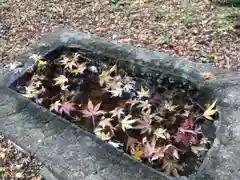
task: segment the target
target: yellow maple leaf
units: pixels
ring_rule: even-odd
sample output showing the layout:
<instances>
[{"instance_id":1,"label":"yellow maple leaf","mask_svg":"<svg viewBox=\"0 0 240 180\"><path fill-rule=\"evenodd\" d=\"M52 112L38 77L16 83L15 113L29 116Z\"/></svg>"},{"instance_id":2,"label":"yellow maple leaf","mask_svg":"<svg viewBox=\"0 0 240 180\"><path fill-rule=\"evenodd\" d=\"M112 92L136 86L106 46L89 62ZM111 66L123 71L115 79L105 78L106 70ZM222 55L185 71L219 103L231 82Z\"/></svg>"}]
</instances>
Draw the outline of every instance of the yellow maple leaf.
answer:
<instances>
[{"instance_id":1,"label":"yellow maple leaf","mask_svg":"<svg viewBox=\"0 0 240 180\"><path fill-rule=\"evenodd\" d=\"M134 153L133 155L132 153L132 157L137 160L141 160L141 157L143 154L144 153L143 150L139 149L140 150L136 150Z\"/></svg>"},{"instance_id":2,"label":"yellow maple leaf","mask_svg":"<svg viewBox=\"0 0 240 180\"><path fill-rule=\"evenodd\" d=\"M86 63L87 62L77 65L77 69L72 70L71 73L74 73L75 75L79 74L83 74L85 69L87 68Z\"/></svg>"},{"instance_id":3,"label":"yellow maple leaf","mask_svg":"<svg viewBox=\"0 0 240 180\"><path fill-rule=\"evenodd\" d=\"M40 91L34 88L36 87L30 86L29 86L24 89L26 89L26 93L22 95L28 98L32 98L36 97L39 92Z\"/></svg>"},{"instance_id":4,"label":"yellow maple leaf","mask_svg":"<svg viewBox=\"0 0 240 180\"><path fill-rule=\"evenodd\" d=\"M207 149L201 146L191 146L191 151L196 154L197 154L201 151L207 151Z\"/></svg>"},{"instance_id":5,"label":"yellow maple leaf","mask_svg":"<svg viewBox=\"0 0 240 180\"><path fill-rule=\"evenodd\" d=\"M209 80L213 77L213 74L210 72L205 72L204 75L204 79Z\"/></svg>"},{"instance_id":6,"label":"yellow maple leaf","mask_svg":"<svg viewBox=\"0 0 240 180\"><path fill-rule=\"evenodd\" d=\"M212 109L215 107L217 100L215 100L205 111L203 115L205 118L209 120L213 120L213 118L211 116L215 114L218 110L219 109Z\"/></svg>"},{"instance_id":7,"label":"yellow maple leaf","mask_svg":"<svg viewBox=\"0 0 240 180\"><path fill-rule=\"evenodd\" d=\"M10 173L8 171L4 171L4 172L3 176L6 177L10 176Z\"/></svg>"},{"instance_id":8,"label":"yellow maple leaf","mask_svg":"<svg viewBox=\"0 0 240 180\"><path fill-rule=\"evenodd\" d=\"M66 82L68 82L68 79L63 75L58 76L60 77L54 78L55 84L53 85L62 85Z\"/></svg>"},{"instance_id":9,"label":"yellow maple leaf","mask_svg":"<svg viewBox=\"0 0 240 180\"><path fill-rule=\"evenodd\" d=\"M136 92L138 93L138 96L139 98L148 97L149 97L149 90L148 89L144 89L142 85L141 87L141 90Z\"/></svg>"},{"instance_id":10,"label":"yellow maple leaf","mask_svg":"<svg viewBox=\"0 0 240 180\"><path fill-rule=\"evenodd\" d=\"M165 136L166 131L167 130L162 128L158 128L154 131L154 135L158 138L166 139L166 134Z\"/></svg>"},{"instance_id":11,"label":"yellow maple leaf","mask_svg":"<svg viewBox=\"0 0 240 180\"><path fill-rule=\"evenodd\" d=\"M112 79L111 74L112 72L116 71L116 67L117 68L115 64L112 68L109 69L111 70L102 71L100 75L99 76L99 82L102 87L103 85L103 84L107 83Z\"/></svg>"},{"instance_id":12,"label":"yellow maple leaf","mask_svg":"<svg viewBox=\"0 0 240 180\"><path fill-rule=\"evenodd\" d=\"M4 152L0 152L0 157L1 159L5 159L5 153Z\"/></svg>"}]
</instances>

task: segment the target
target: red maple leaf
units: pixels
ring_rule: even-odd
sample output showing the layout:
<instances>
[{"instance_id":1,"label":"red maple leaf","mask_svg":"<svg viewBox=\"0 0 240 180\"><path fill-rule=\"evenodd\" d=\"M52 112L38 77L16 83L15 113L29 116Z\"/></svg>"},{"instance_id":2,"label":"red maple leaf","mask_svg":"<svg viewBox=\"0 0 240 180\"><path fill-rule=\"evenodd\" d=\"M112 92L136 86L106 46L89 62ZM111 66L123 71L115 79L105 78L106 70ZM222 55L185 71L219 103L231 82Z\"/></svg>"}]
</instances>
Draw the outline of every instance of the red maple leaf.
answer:
<instances>
[{"instance_id":1,"label":"red maple leaf","mask_svg":"<svg viewBox=\"0 0 240 180\"><path fill-rule=\"evenodd\" d=\"M144 147L144 156L146 157L150 157L152 156L155 151L156 153L156 140L155 138L151 138L153 139L149 142L145 136L142 140L142 143Z\"/></svg>"},{"instance_id":2,"label":"red maple leaf","mask_svg":"<svg viewBox=\"0 0 240 180\"><path fill-rule=\"evenodd\" d=\"M194 124L190 121L185 121L183 125L185 127L192 127L193 125Z\"/></svg>"},{"instance_id":3,"label":"red maple leaf","mask_svg":"<svg viewBox=\"0 0 240 180\"><path fill-rule=\"evenodd\" d=\"M196 144L198 140L197 137L198 132L196 132L192 130L187 130L183 128L180 127L179 130L174 137L176 141L177 142L181 142L186 146L188 146L192 144Z\"/></svg>"},{"instance_id":4,"label":"red maple leaf","mask_svg":"<svg viewBox=\"0 0 240 180\"><path fill-rule=\"evenodd\" d=\"M60 114L64 113L63 112L68 115L70 115L71 110L72 111L75 111L77 109L73 106L75 106L75 103L65 102L67 103L63 103L60 108L59 111Z\"/></svg>"},{"instance_id":5,"label":"red maple leaf","mask_svg":"<svg viewBox=\"0 0 240 180\"><path fill-rule=\"evenodd\" d=\"M105 111L101 110L100 111L101 102L99 103L95 106L93 104L91 100L89 99L87 107L87 109L82 110L83 116L86 117L90 117L102 115L106 113Z\"/></svg>"}]
</instances>

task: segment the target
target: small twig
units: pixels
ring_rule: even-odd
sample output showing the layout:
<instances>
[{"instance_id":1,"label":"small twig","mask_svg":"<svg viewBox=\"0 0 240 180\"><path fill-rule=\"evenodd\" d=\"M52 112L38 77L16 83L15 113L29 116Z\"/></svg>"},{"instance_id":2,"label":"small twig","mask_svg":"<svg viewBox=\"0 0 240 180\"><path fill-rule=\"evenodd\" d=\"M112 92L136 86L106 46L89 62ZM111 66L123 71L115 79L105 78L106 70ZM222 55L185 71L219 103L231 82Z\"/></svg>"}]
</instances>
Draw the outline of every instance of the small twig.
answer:
<instances>
[{"instance_id":1,"label":"small twig","mask_svg":"<svg viewBox=\"0 0 240 180\"><path fill-rule=\"evenodd\" d=\"M201 115L197 117L194 121L194 123L195 123L203 117L203 115Z\"/></svg>"},{"instance_id":2,"label":"small twig","mask_svg":"<svg viewBox=\"0 0 240 180\"><path fill-rule=\"evenodd\" d=\"M205 111L205 110L201 105L196 102L194 102L190 97L190 100L192 103L197 105L201 110Z\"/></svg>"}]
</instances>

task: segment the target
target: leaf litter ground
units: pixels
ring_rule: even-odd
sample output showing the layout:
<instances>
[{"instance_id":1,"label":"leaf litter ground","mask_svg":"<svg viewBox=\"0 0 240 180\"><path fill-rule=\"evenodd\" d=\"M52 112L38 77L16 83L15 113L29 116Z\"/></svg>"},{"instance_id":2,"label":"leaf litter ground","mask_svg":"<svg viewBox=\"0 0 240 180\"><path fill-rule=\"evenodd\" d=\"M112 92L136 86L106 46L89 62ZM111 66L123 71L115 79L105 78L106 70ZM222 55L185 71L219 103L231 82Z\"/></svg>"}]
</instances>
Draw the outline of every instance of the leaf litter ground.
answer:
<instances>
[{"instance_id":1,"label":"leaf litter ground","mask_svg":"<svg viewBox=\"0 0 240 180\"><path fill-rule=\"evenodd\" d=\"M74 0L70 1L54 0L43 1L35 0L28 1L2 0L0 8L0 56L1 62L0 66L8 65L9 61L13 62L15 57L30 47L29 45L42 36L45 32L52 32L54 28L61 26L71 26L84 32L88 32L124 43L128 43L137 46L146 47L153 50L164 51L176 56L180 56L198 62L212 62L219 67L239 70L240 64L240 37L239 39L240 8L233 6L222 6L217 2L222 0L122 0L108 0L94 1L86 0L82 1ZM232 2L235 0L231 0L227 2Z\"/></svg>"},{"instance_id":2,"label":"leaf litter ground","mask_svg":"<svg viewBox=\"0 0 240 180\"><path fill-rule=\"evenodd\" d=\"M14 83L14 89L26 97L71 121L83 128L95 134L96 136L128 154L133 158L166 173L168 175L178 176L179 175L188 175L196 171L203 160L205 154L209 149L214 138L214 127L213 122L217 117L216 101L208 99L206 103L198 100L204 97L199 91L189 84L181 82L175 81L169 77L161 75L161 82L150 81L127 71L124 67L117 63L112 65L111 60L101 57L89 55L89 52L78 51L71 49L66 49L61 52L55 52L58 56L39 57L35 54L30 57L35 63L29 66L26 73ZM206 126L212 136L205 136L202 130L202 126Z\"/></svg>"},{"instance_id":3,"label":"leaf litter ground","mask_svg":"<svg viewBox=\"0 0 240 180\"><path fill-rule=\"evenodd\" d=\"M42 166L42 164L38 162L35 158L31 156L27 153L17 146L12 142L1 134L0 135L0 179L5 180L11 180L15 179L22 180L43 180L43 179L40 175L40 170Z\"/></svg>"}]
</instances>

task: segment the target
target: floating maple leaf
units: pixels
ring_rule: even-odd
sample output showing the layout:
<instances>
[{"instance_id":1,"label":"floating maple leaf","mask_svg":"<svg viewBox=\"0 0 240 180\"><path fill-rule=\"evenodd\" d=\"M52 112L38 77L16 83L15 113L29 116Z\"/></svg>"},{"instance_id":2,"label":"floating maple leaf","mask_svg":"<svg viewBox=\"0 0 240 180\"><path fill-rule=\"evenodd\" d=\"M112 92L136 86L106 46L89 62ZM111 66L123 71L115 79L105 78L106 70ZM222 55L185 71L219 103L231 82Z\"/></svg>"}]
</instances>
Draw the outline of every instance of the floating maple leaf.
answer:
<instances>
[{"instance_id":1,"label":"floating maple leaf","mask_svg":"<svg viewBox=\"0 0 240 180\"><path fill-rule=\"evenodd\" d=\"M151 113L151 109L149 109L145 112L146 111L141 111L141 119L137 121L141 124L139 126L138 124L135 128L134 126L134 129L141 129L141 133L140 131L141 134L147 133L150 134L152 132L153 128L151 124L152 124L152 120L156 119L159 120L162 118L156 115L158 114L154 113Z\"/></svg>"},{"instance_id":2,"label":"floating maple leaf","mask_svg":"<svg viewBox=\"0 0 240 180\"><path fill-rule=\"evenodd\" d=\"M164 156L165 150L164 152L165 148L163 145L163 147L159 147L155 148L152 154L152 158L151 159L152 161L164 158L165 154Z\"/></svg>"},{"instance_id":3,"label":"floating maple leaf","mask_svg":"<svg viewBox=\"0 0 240 180\"><path fill-rule=\"evenodd\" d=\"M132 119L132 114L131 116L130 114L126 116L122 119L120 121L121 128L124 132L128 129L132 129L134 127L131 125L137 121L137 119Z\"/></svg>"},{"instance_id":4,"label":"floating maple leaf","mask_svg":"<svg viewBox=\"0 0 240 180\"><path fill-rule=\"evenodd\" d=\"M144 89L141 85L141 90L136 92L138 93L138 98L143 98L151 96L150 95L149 90L148 89Z\"/></svg>"},{"instance_id":5,"label":"floating maple leaf","mask_svg":"<svg viewBox=\"0 0 240 180\"><path fill-rule=\"evenodd\" d=\"M77 52L73 54L73 59L74 61L78 61L78 60L81 55Z\"/></svg>"},{"instance_id":6,"label":"floating maple leaf","mask_svg":"<svg viewBox=\"0 0 240 180\"><path fill-rule=\"evenodd\" d=\"M87 117L89 117L102 115L106 113L105 111L101 110L99 110L101 105L101 102L99 103L95 106L93 104L91 100L89 99L87 107L87 109L85 109L81 112L85 115L82 116Z\"/></svg>"},{"instance_id":7,"label":"floating maple leaf","mask_svg":"<svg viewBox=\"0 0 240 180\"><path fill-rule=\"evenodd\" d=\"M105 128L107 126L111 128L113 128L112 123L111 125L111 121L113 121L113 119L111 118L107 118L103 116L102 115L100 122L99 121L99 126L102 126L100 127Z\"/></svg>"},{"instance_id":8,"label":"floating maple leaf","mask_svg":"<svg viewBox=\"0 0 240 180\"><path fill-rule=\"evenodd\" d=\"M171 174L175 176L179 176L179 175L178 171L182 171L184 170L182 166L178 164L175 160L165 160L164 158L163 163L162 170L163 168L165 172L169 177Z\"/></svg>"},{"instance_id":9,"label":"floating maple leaf","mask_svg":"<svg viewBox=\"0 0 240 180\"><path fill-rule=\"evenodd\" d=\"M26 157L21 160L21 164L26 165L31 162L31 160L30 156L28 156Z\"/></svg>"},{"instance_id":10,"label":"floating maple leaf","mask_svg":"<svg viewBox=\"0 0 240 180\"><path fill-rule=\"evenodd\" d=\"M121 108L118 107L108 113L112 114L111 118L112 117L117 117L118 119L122 118L120 117L125 114L123 110L125 109Z\"/></svg>"},{"instance_id":11,"label":"floating maple leaf","mask_svg":"<svg viewBox=\"0 0 240 180\"><path fill-rule=\"evenodd\" d=\"M72 111L75 111L77 109L75 108L76 104L74 103L67 102L62 104L61 105L61 106L59 110L59 113L62 114L63 112L68 115L70 115L71 110Z\"/></svg>"},{"instance_id":12,"label":"floating maple leaf","mask_svg":"<svg viewBox=\"0 0 240 180\"><path fill-rule=\"evenodd\" d=\"M133 78L126 75L122 78L123 85L124 83L123 89L125 92L130 93L131 91L135 89L135 85L136 83L133 79Z\"/></svg>"},{"instance_id":13,"label":"floating maple leaf","mask_svg":"<svg viewBox=\"0 0 240 180\"><path fill-rule=\"evenodd\" d=\"M199 129L192 130L188 130L184 128L180 127L179 130L174 137L176 141L177 142L181 142L185 145L188 146L192 144L196 144L198 141L197 135L201 133Z\"/></svg>"},{"instance_id":14,"label":"floating maple leaf","mask_svg":"<svg viewBox=\"0 0 240 180\"><path fill-rule=\"evenodd\" d=\"M121 89L123 88L116 88L108 91L113 95L110 97L122 97L123 90Z\"/></svg>"},{"instance_id":15,"label":"floating maple leaf","mask_svg":"<svg viewBox=\"0 0 240 180\"><path fill-rule=\"evenodd\" d=\"M83 74L85 70L87 67L86 68L86 63L86 62L79 65L77 65L77 69L72 70L71 73L74 73L75 75L79 74Z\"/></svg>"},{"instance_id":16,"label":"floating maple leaf","mask_svg":"<svg viewBox=\"0 0 240 180\"><path fill-rule=\"evenodd\" d=\"M25 87L26 91L26 93L22 95L24 96L31 99L31 98L35 98L37 95L41 93L41 90L36 89L35 87L30 85L30 86Z\"/></svg>"},{"instance_id":17,"label":"floating maple leaf","mask_svg":"<svg viewBox=\"0 0 240 180\"><path fill-rule=\"evenodd\" d=\"M64 85L65 82L68 82L68 79L63 75L58 76L60 77L54 78L55 84L53 85Z\"/></svg>"},{"instance_id":18,"label":"floating maple leaf","mask_svg":"<svg viewBox=\"0 0 240 180\"><path fill-rule=\"evenodd\" d=\"M156 145L156 139L154 136L151 141L151 142L148 141L146 137L145 136L142 140L142 143L144 147L144 157L148 157L147 158L152 156L156 151L157 150Z\"/></svg>"},{"instance_id":19,"label":"floating maple leaf","mask_svg":"<svg viewBox=\"0 0 240 180\"><path fill-rule=\"evenodd\" d=\"M196 154L198 155L201 151L206 151L209 149L204 148L206 147L200 146L191 146L191 151Z\"/></svg>"},{"instance_id":20,"label":"floating maple leaf","mask_svg":"<svg viewBox=\"0 0 240 180\"><path fill-rule=\"evenodd\" d=\"M109 140L113 137L112 136L111 132L107 132L107 134L104 130L104 128L100 127L96 128L95 128L94 132L98 138L99 137L101 140L105 141Z\"/></svg>"},{"instance_id":21,"label":"floating maple leaf","mask_svg":"<svg viewBox=\"0 0 240 180\"><path fill-rule=\"evenodd\" d=\"M138 104L141 103L141 100L137 100L133 99L134 100L129 100L125 102L128 104L130 104L131 109L133 106Z\"/></svg>"},{"instance_id":22,"label":"floating maple leaf","mask_svg":"<svg viewBox=\"0 0 240 180\"><path fill-rule=\"evenodd\" d=\"M102 87L105 83L107 83L112 79L111 74L112 72L116 71L116 65L114 65L111 69L106 71L102 71L100 75L99 76L99 83Z\"/></svg>"},{"instance_id":23,"label":"floating maple leaf","mask_svg":"<svg viewBox=\"0 0 240 180\"><path fill-rule=\"evenodd\" d=\"M59 100L57 101L55 101L55 102L51 104L49 109L50 111L54 110L58 112L60 107L61 107L62 104L61 104Z\"/></svg>"},{"instance_id":24,"label":"floating maple leaf","mask_svg":"<svg viewBox=\"0 0 240 180\"><path fill-rule=\"evenodd\" d=\"M151 109L149 108L153 105L149 104L149 101L147 100L143 101L138 101L141 103L136 107L138 108L142 108L142 112L143 111L147 109Z\"/></svg>"},{"instance_id":25,"label":"floating maple leaf","mask_svg":"<svg viewBox=\"0 0 240 180\"><path fill-rule=\"evenodd\" d=\"M106 112L102 110L100 110L101 102L99 103L95 106L93 104L91 100L89 99L87 107L88 108L81 111L83 113L83 117L90 117L92 118L92 122L95 129L95 118L93 117L98 116L105 114Z\"/></svg>"},{"instance_id":26,"label":"floating maple leaf","mask_svg":"<svg viewBox=\"0 0 240 180\"><path fill-rule=\"evenodd\" d=\"M61 85L61 90L65 91L68 90L69 85Z\"/></svg>"},{"instance_id":27,"label":"floating maple leaf","mask_svg":"<svg viewBox=\"0 0 240 180\"><path fill-rule=\"evenodd\" d=\"M133 154L132 152L134 152L136 146L139 146L141 143L136 139L129 136L128 135L127 140L125 147L125 150L126 152L129 151Z\"/></svg>"},{"instance_id":28,"label":"floating maple leaf","mask_svg":"<svg viewBox=\"0 0 240 180\"><path fill-rule=\"evenodd\" d=\"M47 66L47 62L43 60L39 59L38 61L37 59L37 66L38 70L44 70Z\"/></svg>"},{"instance_id":29,"label":"floating maple leaf","mask_svg":"<svg viewBox=\"0 0 240 180\"><path fill-rule=\"evenodd\" d=\"M205 111L203 114L204 117L209 120L213 120L213 118L211 116L215 114L218 110L219 109L212 109L215 107L217 100L215 100Z\"/></svg>"},{"instance_id":30,"label":"floating maple leaf","mask_svg":"<svg viewBox=\"0 0 240 180\"><path fill-rule=\"evenodd\" d=\"M58 101L57 101L50 105L49 111L50 109L51 111L54 110L60 113L60 114L64 113L68 115L70 115L71 110L72 111L74 111L77 109L75 108L76 104L74 103L66 102L62 104L62 102L61 104L59 99ZM80 106L82 105L77 105Z\"/></svg>"},{"instance_id":31,"label":"floating maple leaf","mask_svg":"<svg viewBox=\"0 0 240 180\"><path fill-rule=\"evenodd\" d=\"M130 93L132 89L133 90L134 89L133 84L128 83L130 84L126 84L123 86L123 90L128 93Z\"/></svg>"},{"instance_id":32,"label":"floating maple leaf","mask_svg":"<svg viewBox=\"0 0 240 180\"><path fill-rule=\"evenodd\" d=\"M203 136L200 141L200 145L204 145L211 142L212 141L208 140L208 138L207 138L204 136Z\"/></svg>"},{"instance_id":33,"label":"floating maple leaf","mask_svg":"<svg viewBox=\"0 0 240 180\"><path fill-rule=\"evenodd\" d=\"M168 139L170 138L170 135L171 134L167 133L167 129L164 129L160 127L161 128L157 128L154 132L154 134L157 138Z\"/></svg>"},{"instance_id":34,"label":"floating maple leaf","mask_svg":"<svg viewBox=\"0 0 240 180\"><path fill-rule=\"evenodd\" d=\"M135 159L140 161L142 156L143 156L144 152L142 149L138 148L137 149L136 148L134 152L132 152L132 157Z\"/></svg>"},{"instance_id":35,"label":"floating maple leaf","mask_svg":"<svg viewBox=\"0 0 240 180\"><path fill-rule=\"evenodd\" d=\"M68 70L72 71L73 67L77 67L76 61L74 59L68 58L68 57L64 55L62 60L59 62L64 65L64 69L70 69Z\"/></svg>"},{"instance_id":36,"label":"floating maple leaf","mask_svg":"<svg viewBox=\"0 0 240 180\"><path fill-rule=\"evenodd\" d=\"M178 149L174 146L171 144L167 144L169 145L166 145L156 148L155 153L154 151L152 158L151 157L152 162L154 160L160 159L159 160L164 158L167 159L179 159Z\"/></svg>"},{"instance_id":37,"label":"floating maple leaf","mask_svg":"<svg viewBox=\"0 0 240 180\"><path fill-rule=\"evenodd\" d=\"M171 101L165 101L164 106L164 108L171 112L175 111L178 106L177 105L173 105L173 102Z\"/></svg>"},{"instance_id":38,"label":"floating maple leaf","mask_svg":"<svg viewBox=\"0 0 240 180\"><path fill-rule=\"evenodd\" d=\"M185 121L183 124L184 127L193 127L193 122L189 121Z\"/></svg>"},{"instance_id":39,"label":"floating maple leaf","mask_svg":"<svg viewBox=\"0 0 240 180\"><path fill-rule=\"evenodd\" d=\"M106 88L105 89L112 94L112 97L122 97L123 91L122 85L123 83L121 81L121 77L119 76L114 76L116 77L111 77L111 79L109 79L109 81L104 84L106 84Z\"/></svg>"},{"instance_id":40,"label":"floating maple leaf","mask_svg":"<svg viewBox=\"0 0 240 180\"><path fill-rule=\"evenodd\" d=\"M133 128L135 129L141 129L140 135L141 134L147 133L150 134L151 133L153 129L152 124L151 126L152 120L150 119L146 119L142 120L138 120L138 121L140 124L141 125L137 125L136 127Z\"/></svg>"}]
</instances>

